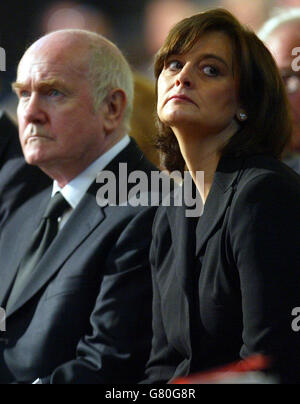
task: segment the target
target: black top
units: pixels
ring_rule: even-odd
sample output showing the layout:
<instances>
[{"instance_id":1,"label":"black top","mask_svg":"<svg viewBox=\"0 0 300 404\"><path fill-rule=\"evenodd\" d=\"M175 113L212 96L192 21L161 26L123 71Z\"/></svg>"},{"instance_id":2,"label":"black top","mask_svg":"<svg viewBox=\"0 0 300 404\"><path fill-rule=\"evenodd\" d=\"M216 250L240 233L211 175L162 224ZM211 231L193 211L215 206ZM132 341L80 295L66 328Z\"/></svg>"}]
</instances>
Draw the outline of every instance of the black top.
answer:
<instances>
[{"instance_id":1,"label":"black top","mask_svg":"<svg viewBox=\"0 0 300 404\"><path fill-rule=\"evenodd\" d=\"M292 328L292 309L299 306L300 286L300 177L285 165L270 156L251 156L247 158L222 157L218 166L210 192L207 198L203 215L195 228L185 216L185 207L160 207L156 215L153 230L151 257L154 290L153 311L153 323L154 335L150 360L147 367L145 382L166 382L178 377L227 363L259 353L269 356L273 361L273 369L279 372L282 382L300 381L300 337Z\"/></svg>"}]
</instances>

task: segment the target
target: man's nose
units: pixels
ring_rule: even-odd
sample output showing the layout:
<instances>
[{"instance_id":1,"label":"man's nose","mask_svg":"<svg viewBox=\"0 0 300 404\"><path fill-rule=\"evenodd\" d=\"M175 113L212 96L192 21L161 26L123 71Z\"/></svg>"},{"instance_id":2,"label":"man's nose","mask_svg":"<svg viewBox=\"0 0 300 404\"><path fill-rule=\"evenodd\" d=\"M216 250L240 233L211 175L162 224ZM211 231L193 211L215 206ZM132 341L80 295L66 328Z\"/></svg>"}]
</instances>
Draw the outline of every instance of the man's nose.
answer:
<instances>
[{"instance_id":1,"label":"man's nose","mask_svg":"<svg viewBox=\"0 0 300 404\"><path fill-rule=\"evenodd\" d=\"M32 93L29 100L27 101L25 105L22 106L23 118L29 123L37 123L41 124L45 122L47 118L46 113L43 107L42 103L38 94Z\"/></svg>"}]
</instances>

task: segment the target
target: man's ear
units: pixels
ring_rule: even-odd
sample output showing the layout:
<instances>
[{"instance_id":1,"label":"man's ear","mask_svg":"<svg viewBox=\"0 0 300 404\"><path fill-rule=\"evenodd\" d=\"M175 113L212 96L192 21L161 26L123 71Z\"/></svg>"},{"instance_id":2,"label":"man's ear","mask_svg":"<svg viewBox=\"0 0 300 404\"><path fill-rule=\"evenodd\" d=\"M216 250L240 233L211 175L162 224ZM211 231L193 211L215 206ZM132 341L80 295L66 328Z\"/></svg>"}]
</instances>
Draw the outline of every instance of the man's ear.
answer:
<instances>
[{"instance_id":1,"label":"man's ear","mask_svg":"<svg viewBox=\"0 0 300 404\"><path fill-rule=\"evenodd\" d=\"M113 132L118 129L122 121L124 114L126 106L127 100L125 92L121 89L114 89L109 92L107 96L103 102L103 126L106 134L109 134Z\"/></svg>"}]
</instances>

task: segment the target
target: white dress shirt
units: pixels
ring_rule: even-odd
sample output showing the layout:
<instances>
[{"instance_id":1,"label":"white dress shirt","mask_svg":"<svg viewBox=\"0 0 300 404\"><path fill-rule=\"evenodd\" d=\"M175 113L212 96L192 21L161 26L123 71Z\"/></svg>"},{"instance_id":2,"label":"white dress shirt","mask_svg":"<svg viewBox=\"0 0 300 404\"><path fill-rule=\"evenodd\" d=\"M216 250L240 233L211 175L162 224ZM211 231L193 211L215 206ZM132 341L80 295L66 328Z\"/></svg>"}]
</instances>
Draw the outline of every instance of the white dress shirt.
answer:
<instances>
[{"instance_id":1,"label":"white dress shirt","mask_svg":"<svg viewBox=\"0 0 300 404\"><path fill-rule=\"evenodd\" d=\"M70 206L70 210L66 211L60 220L59 226L59 230L62 228L70 216L72 212L77 206L89 188L91 184L95 181L97 174L105 168L130 142L130 139L128 135L125 135L121 140L105 153L97 159L81 173L61 189L56 180L54 180L52 194L52 198L57 192L61 192L64 197Z\"/></svg>"}]
</instances>

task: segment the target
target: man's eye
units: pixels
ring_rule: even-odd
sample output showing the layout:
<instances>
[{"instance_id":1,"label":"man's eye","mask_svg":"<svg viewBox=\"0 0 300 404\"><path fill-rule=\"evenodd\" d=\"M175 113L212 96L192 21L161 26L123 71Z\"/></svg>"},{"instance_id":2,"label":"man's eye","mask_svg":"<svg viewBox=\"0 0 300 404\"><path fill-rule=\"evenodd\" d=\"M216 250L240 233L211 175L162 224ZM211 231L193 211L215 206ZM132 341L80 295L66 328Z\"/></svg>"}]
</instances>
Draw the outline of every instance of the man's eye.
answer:
<instances>
[{"instance_id":1,"label":"man's eye","mask_svg":"<svg viewBox=\"0 0 300 404\"><path fill-rule=\"evenodd\" d=\"M48 95L52 97L56 97L62 95L62 94L59 90L55 89L51 89L48 91Z\"/></svg>"},{"instance_id":2,"label":"man's eye","mask_svg":"<svg viewBox=\"0 0 300 404\"><path fill-rule=\"evenodd\" d=\"M203 73L204 71L205 75L212 77L218 76L219 74L219 70L213 66L209 65L208 65L203 68Z\"/></svg>"},{"instance_id":3,"label":"man's eye","mask_svg":"<svg viewBox=\"0 0 300 404\"><path fill-rule=\"evenodd\" d=\"M19 98L26 98L30 96L30 95L29 91L25 90L20 90L18 93Z\"/></svg>"}]
</instances>

